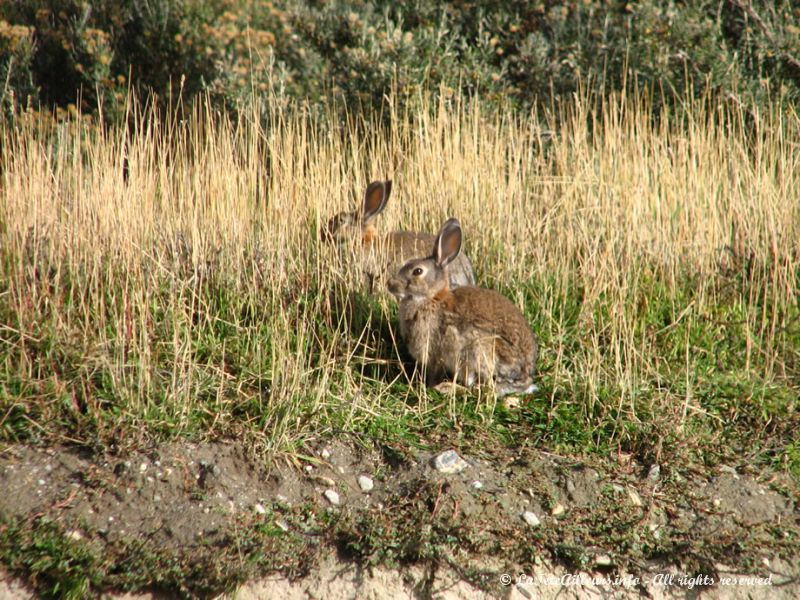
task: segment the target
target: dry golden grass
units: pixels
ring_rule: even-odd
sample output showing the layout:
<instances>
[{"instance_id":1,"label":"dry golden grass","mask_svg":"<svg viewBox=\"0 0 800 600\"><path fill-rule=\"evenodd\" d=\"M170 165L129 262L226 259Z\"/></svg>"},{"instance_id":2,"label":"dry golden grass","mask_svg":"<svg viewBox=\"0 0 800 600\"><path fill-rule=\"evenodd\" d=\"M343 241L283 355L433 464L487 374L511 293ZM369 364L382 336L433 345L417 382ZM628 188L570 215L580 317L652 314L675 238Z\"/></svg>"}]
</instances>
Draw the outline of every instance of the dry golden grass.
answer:
<instances>
[{"instance_id":1,"label":"dry golden grass","mask_svg":"<svg viewBox=\"0 0 800 600\"><path fill-rule=\"evenodd\" d=\"M132 106L133 134L116 127L104 132L80 121L50 126L24 118L2 131L0 335L0 437L10 439L51 435L106 443L123 433L133 440L152 435L247 435L270 448L288 450L307 437L343 429L382 432L468 418L464 405L480 401L491 419L491 400L429 396L416 380L409 386L390 346L391 304L358 294L350 322L339 319L336 290L364 291L360 277L317 240L319 228L335 211L352 209L369 180L392 178L395 189L381 223L386 228L435 230L448 215L460 218L480 285L497 288L521 305L542 342L542 392L532 402L543 409L529 417L559 428L559 415L574 422L576 440L626 440L630 423L646 434L681 436L693 420L710 428L741 412L758 390L776 389L782 399L798 382L798 242L800 231L800 121L795 113L748 114L710 102L693 104L679 118L663 111L655 121L645 98L578 99L549 115L528 117L484 111L478 102L443 101L406 116L389 107L391 127L338 125L297 113L270 115L262 126L255 111L222 121L208 108L165 121ZM714 395L725 375L745 395L729 404L730 391ZM767 420L788 409L767 405Z\"/></svg>"}]
</instances>

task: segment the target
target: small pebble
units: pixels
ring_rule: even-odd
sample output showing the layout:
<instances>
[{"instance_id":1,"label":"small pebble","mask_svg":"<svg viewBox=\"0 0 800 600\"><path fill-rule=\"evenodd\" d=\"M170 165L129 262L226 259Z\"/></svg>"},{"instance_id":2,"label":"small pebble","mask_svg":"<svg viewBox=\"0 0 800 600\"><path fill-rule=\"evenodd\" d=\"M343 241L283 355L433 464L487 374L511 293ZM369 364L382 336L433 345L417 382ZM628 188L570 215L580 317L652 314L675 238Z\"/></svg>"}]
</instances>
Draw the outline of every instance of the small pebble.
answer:
<instances>
[{"instance_id":1,"label":"small pebble","mask_svg":"<svg viewBox=\"0 0 800 600\"><path fill-rule=\"evenodd\" d=\"M612 566L613 562L610 556L606 554L602 554L604 555L599 555L595 557L595 561L594 562L596 566Z\"/></svg>"},{"instance_id":2,"label":"small pebble","mask_svg":"<svg viewBox=\"0 0 800 600\"><path fill-rule=\"evenodd\" d=\"M340 497L338 493L331 489L329 489L324 492L324 495L329 502L334 506L339 506L341 501L340 502Z\"/></svg>"},{"instance_id":3,"label":"small pebble","mask_svg":"<svg viewBox=\"0 0 800 600\"><path fill-rule=\"evenodd\" d=\"M565 513L566 512L566 508L561 504L557 504L552 508L551 512L552 516L559 516Z\"/></svg>"},{"instance_id":4,"label":"small pebble","mask_svg":"<svg viewBox=\"0 0 800 600\"><path fill-rule=\"evenodd\" d=\"M360 475L357 479L358 484L362 492L368 493L374 488L374 484L373 480L369 477L365 475Z\"/></svg>"},{"instance_id":5,"label":"small pebble","mask_svg":"<svg viewBox=\"0 0 800 600\"><path fill-rule=\"evenodd\" d=\"M327 487L336 487L336 482L332 479L328 477L322 476L313 476L313 481Z\"/></svg>"},{"instance_id":6,"label":"small pebble","mask_svg":"<svg viewBox=\"0 0 800 600\"><path fill-rule=\"evenodd\" d=\"M657 463L651 466L648 472L647 478L652 481L656 481L660 478L660 474L661 468Z\"/></svg>"},{"instance_id":7,"label":"small pebble","mask_svg":"<svg viewBox=\"0 0 800 600\"><path fill-rule=\"evenodd\" d=\"M446 474L453 474L461 472L470 465L453 450L448 450L436 456L433 462L434 468L441 473Z\"/></svg>"},{"instance_id":8,"label":"small pebble","mask_svg":"<svg viewBox=\"0 0 800 600\"><path fill-rule=\"evenodd\" d=\"M322 458L327 460L331 455L330 451L326 448L321 451L321 456Z\"/></svg>"},{"instance_id":9,"label":"small pebble","mask_svg":"<svg viewBox=\"0 0 800 600\"><path fill-rule=\"evenodd\" d=\"M534 527L538 527L541 523L540 519L538 518L536 514L530 511L526 511L522 513L522 517L529 526Z\"/></svg>"},{"instance_id":10,"label":"small pebble","mask_svg":"<svg viewBox=\"0 0 800 600\"><path fill-rule=\"evenodd\" d=\"M482 489L483 485L481 481L475 480L470 484L473 489L478 490Z\"/></svg>"},{"instance_id":11,"label":"small pebble","mask_svg":"<svg viewBox=\"0 0 800 600\"><path fill-rule=\"evenodd\" d=\"M276 526L278 527L285 532L289 531L290 527L287 521L283 519L280 519L275 521Z\"/></svg>"},{"instance_id":12,"label":"small pebble","mask_svg":"<svg viewBox=\"0 0 800 600\"><path fill-rule=\"evenodd\" d=\"M515 587L519 592L521 596L528 600L531 600L538 597L538 593L530 588L528 584L522 581L517 581Z\"/></svg>"},{"instance_id":13,"label":"small pebble","mask_svg":"<svg viewBox=\"0 0 800 600\"><path fill-rule=\"evenodd\" d=\"M148 466L146 463L142 463L139 468L139 470L142 474L143 473L147 470Z\"/></svg>"},{"instance_id":14,"label":"small pebble","mask_svg":"<svg viewBox=\"0 0 800 600\"><path fill-rule=\"evenodd\" d=\"M83 534L79 531L77 530L71 530L67 535L68 538L74 541L78 541L84 538Z\"/></svg>"},{"instance_id":15,"label":"small pebble","mask_svg":"<svg viewBox=\"0 0 800 600\"><path fill-rule=\"evenodd\" d=\"M254 510L259 514L266 514L266 508L260 503L256 503L254 506Z\"/></svg>"}]
</instances>

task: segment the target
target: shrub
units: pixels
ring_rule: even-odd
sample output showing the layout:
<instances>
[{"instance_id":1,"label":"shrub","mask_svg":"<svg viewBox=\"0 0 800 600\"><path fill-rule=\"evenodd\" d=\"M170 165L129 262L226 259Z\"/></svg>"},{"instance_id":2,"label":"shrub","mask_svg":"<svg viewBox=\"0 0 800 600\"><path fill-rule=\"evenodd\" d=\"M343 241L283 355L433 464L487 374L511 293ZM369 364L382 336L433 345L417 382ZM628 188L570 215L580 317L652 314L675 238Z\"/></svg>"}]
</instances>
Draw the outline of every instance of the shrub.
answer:
<instances>
[{"instance_id":1,"label":"shrub","mask_svg":"<svg viewBox=\"0 0 800 600\"><path fill-rule=\"evenodd\" d=\"M379 107L389 88L411 99L420 88L473 93L498 103L509 102L525 109L574 92L584 84L611 91L638 84L663 92L666 99L683 97L686 89L706 90L744 103L761 102L777 94L794 103L800 94L800 10L789 0L701 0L697 2L588 0L509 1L391 2L380 0L332 3L303 0L247 2L243 0L99 0L36 0L1 4L0 13L0 75L4 76L2 101L7 110L27 103L66 107L80 97L82 111L92 112L104 101L108 115L130 85L141 96L154 92L163 100L207 94L223 105L239 104L271 89L273 98L297 98L318 106L335 97L351 108Z\"/></svg>"}]
</instances>

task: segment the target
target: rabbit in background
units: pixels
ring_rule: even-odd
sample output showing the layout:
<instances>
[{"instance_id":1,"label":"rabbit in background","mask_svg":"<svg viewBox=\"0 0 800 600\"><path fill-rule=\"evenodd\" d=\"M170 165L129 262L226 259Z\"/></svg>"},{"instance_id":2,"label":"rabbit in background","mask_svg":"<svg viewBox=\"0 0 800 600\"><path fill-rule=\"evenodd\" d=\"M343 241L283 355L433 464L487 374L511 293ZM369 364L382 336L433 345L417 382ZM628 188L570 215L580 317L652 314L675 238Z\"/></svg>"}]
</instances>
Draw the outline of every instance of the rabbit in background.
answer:
<instances>
[{"instance_id":1,"label":"rabbit in background","mask_svg":"<svg viewBox=\"0 0 800 600\"><path fill-rule=\"evenodd\" d=\"M538 349L538 343L520 310L508 299L495 291L470 285L454 288L450 284L446 268L459 257L462 240L462 231L458 220L452 217L444 223L432 245L432 256L410 260L388 281L388 289L399 301L399 332L413 358L424 368L427 386L436 386L448 377L460 385L493 384L498 398L513 393L531 393L537 389L533 382Z\"/></svg>"},{"instance_id":2,"label":"rabbit in background","mask_svg":"<svg viewBox=\"0 0 800 600\"><path fill-rule=\"evenodd\" d=\"M360 247L365 257L364 267L371 286L377 277L383 283L406 262L413 258L427 253L436 239L433 234L423 232L401 231L380 232L375 224L376 218L386 207L392 188L392 181L373 181L368 185L359 210L339 213L331 218L322 232L323 240L341 245L354 244ZM449 285L451 289L467 285L474 285L475 281L472 265L464 254L460 254L457 259L450 262L446 270Z\"/></svg>"}]
</instances>

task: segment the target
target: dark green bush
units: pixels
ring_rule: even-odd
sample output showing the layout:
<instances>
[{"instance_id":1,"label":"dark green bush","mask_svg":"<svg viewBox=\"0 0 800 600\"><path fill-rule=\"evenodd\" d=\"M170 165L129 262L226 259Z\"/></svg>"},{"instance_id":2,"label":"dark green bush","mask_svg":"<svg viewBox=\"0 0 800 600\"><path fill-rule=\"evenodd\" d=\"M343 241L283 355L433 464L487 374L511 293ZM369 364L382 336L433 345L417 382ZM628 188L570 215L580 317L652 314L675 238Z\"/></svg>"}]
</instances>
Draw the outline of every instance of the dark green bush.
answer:
<instances>
[{"instance_id":1,"label":"dark green bush","mask_svg":"<svg viewBox=\"0 0 800 600\"><path fill-rule=\"evenodd\" d=\"M638 84L680 99L687 90L708 91L749 104L777 96L794 103L800 94L800 9L791 0L700 0L696 2L598 0L399 2L376 0L344 3L307 0L246 1L242 0L99 0L31 0L0 3L0 72L3 88L2 104L8 112L30 104L64 108L80 99L80 109L91 114L102 101L111 117L130 86L139 95L156 92L163 102L205 93L228 107L272 89L271 98L298 98L317 105L332 97L342 100L350 110L378 106L390 88L409 99L420 88L477 94L493 102L509 102L524 108L575 92L584 84L610 91Z\"/></svg>"}]
</instances>

